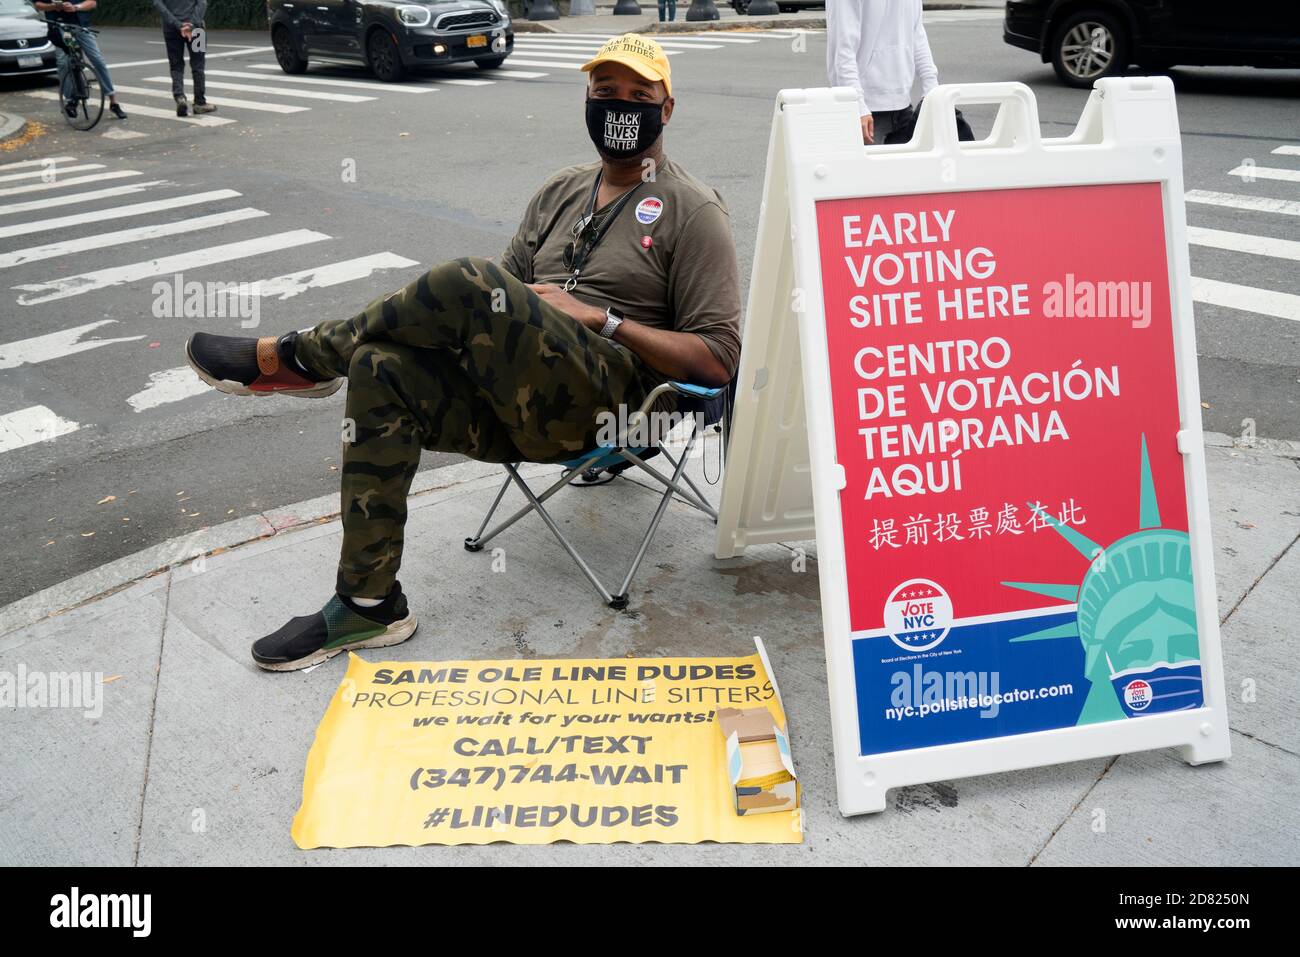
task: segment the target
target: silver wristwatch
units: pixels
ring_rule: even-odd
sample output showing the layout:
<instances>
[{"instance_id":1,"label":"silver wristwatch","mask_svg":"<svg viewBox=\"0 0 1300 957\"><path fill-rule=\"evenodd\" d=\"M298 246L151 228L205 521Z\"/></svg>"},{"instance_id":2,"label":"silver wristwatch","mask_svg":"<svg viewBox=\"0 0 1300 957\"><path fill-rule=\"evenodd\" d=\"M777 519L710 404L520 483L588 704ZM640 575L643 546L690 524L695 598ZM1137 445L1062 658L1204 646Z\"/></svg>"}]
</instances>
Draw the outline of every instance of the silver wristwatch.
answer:
<instances>
[{"instance_id":1,"label":"silver wristwatch","mask_svg":"<svg viewBox=\"0 0 1300 957\"><path fill-rule=\"evenodd\" d=\"M624 314L620 311L612 307L608 307L606 311L606 321L599 334L604 338L612 339L617 329L621 325L625 318Z\"/></svg>"}]
</instances>

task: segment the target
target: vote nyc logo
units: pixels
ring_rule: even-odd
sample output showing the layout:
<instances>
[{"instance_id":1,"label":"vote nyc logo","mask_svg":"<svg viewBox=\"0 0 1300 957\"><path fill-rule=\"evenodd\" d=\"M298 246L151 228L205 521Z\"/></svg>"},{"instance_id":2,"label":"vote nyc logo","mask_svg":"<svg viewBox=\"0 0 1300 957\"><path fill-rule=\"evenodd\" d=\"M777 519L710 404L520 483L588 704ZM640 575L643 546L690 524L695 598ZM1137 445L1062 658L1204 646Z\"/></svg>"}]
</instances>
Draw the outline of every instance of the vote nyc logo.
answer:
<instances>
[{"instance_id":1,"label":"vote nyc logo","mask_svg":"<svg viewBox=\"0 0 1300 957\"><path fill-rule=\"evenodd\" d=\"M927 579L915 578L896 586L887 600L883 612L884 624L892 641L900 648L912 652L929 650L940 644L947 635L953 620L952 601L940 585Z\"/></svg>"}]
</instances>

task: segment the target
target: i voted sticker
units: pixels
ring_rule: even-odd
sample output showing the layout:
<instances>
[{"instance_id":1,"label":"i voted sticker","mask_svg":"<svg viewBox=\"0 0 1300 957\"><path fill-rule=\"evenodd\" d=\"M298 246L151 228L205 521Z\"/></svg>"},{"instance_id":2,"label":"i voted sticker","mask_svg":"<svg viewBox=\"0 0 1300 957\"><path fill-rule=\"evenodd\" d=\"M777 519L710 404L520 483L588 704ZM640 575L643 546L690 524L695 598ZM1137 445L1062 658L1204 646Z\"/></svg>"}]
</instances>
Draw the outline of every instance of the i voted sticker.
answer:
<instances>
[{"instance_id":1,"label":"i voted sticker","mask_svg":"<svg viewBox=\"0 0 1300 957\"><path fill-rule=\"evenodd\" d=\"M659 198L649 197L640 201L636 207L635 214L639 222L647 225L656 221L660 216L663 210L663 202Z\"/></svg>"}]
</instances>

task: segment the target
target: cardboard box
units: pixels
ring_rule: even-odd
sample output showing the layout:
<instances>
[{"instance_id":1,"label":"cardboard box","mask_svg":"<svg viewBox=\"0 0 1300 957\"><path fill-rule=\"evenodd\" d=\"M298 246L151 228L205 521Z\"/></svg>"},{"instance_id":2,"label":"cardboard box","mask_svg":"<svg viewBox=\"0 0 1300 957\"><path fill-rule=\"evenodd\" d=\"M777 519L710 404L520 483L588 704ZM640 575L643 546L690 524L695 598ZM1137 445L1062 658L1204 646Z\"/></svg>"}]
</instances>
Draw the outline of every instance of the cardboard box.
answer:
<instances>
[{"instance_id":1,"label":"cardboard box","mask_svg":"<svg viewBox=\"0 0 1300 957\"><path fill-rule=\"evenodd\" d=\"M727 754L727 765L736 813L740 815L792 810L799 807L799 785L794 771L786 727L778 723L766 706L748 709L720 708L716 714L716 719L725 742Z\"/></svg>"}]
</instances>

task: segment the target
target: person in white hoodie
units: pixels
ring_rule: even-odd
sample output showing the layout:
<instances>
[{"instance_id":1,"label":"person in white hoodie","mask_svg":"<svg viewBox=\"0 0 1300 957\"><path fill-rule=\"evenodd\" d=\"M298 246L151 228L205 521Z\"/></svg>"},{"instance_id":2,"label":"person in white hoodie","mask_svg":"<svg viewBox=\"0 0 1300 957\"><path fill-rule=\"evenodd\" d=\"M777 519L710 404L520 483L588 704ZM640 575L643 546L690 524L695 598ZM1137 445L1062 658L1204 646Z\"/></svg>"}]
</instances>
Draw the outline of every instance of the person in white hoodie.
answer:
<instances>
[{"instance_id":1,"label":"person in white hoodie","mask_svg":"<svg viewBox=\"0 0 1300 957\"><path fill-rule=\"evenodd\" d=\"M938 75L922 20L922 0L827 0L827 72L831 87L847 87L856 91L864 144L883 143L890 132L908 123L912 115L912 88L919 81L921 98L938 85Z\"/></svg>"}]
</instances>

